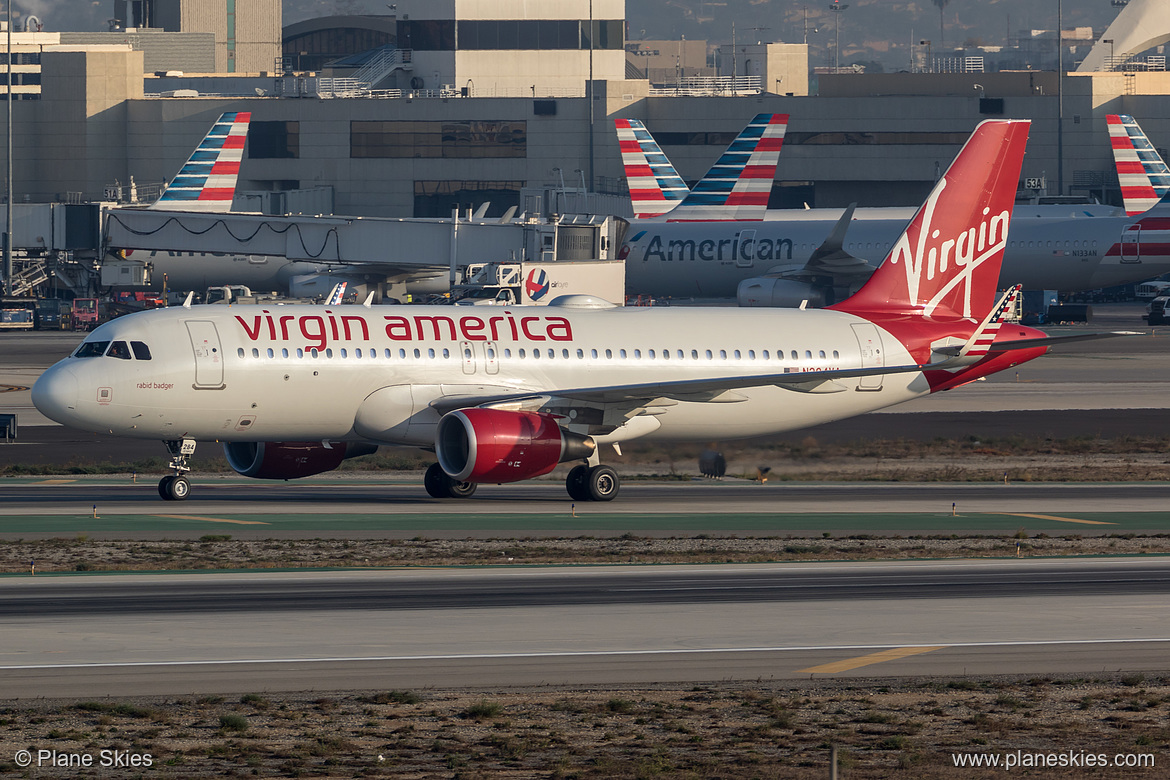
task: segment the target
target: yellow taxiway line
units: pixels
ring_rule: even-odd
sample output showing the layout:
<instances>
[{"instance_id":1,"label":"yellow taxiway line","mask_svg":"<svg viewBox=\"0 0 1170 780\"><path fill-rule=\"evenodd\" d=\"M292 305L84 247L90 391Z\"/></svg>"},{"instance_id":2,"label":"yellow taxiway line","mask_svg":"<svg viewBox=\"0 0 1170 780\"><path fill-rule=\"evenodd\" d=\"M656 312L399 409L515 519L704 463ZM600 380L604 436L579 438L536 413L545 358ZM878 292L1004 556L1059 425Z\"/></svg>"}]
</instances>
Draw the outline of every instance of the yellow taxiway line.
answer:
<instances>
[{"instance_id":1,"label":"yellow taxiway line","mask_svg":"<svg viewBox=\"0 0 1170 780\"><path fill-rule=\"evenodd\" d=\"M1080 524L1107 525L1117 525L1115 523L1063 517L1040 514L1022 513L1008 513L996 513L1005 516L1009 516L1048 520Z\"/></svg>"},{"instance_id":2,"label":"yellow taxiway line","mask_svg":"<svg viewBox=\"0 0 1170 780\"><path fill-rule=\"evenodd\" d=\"M246 525L267 525L268 523L261 521L254 521L208 517L202 516L178 515L156 515L156 517L171 519L194 520L218 523L222 523Z\"/></svg>"},{"instance_id":3,"label":"yellow taxiway line","mask_svg":"<svg viewBox=\"0 0 1170 780\"><path fill-rule=\"evenodd\" d=\"M946 646L913 646L909 647L894 648L862 656L798 670L798 673L835 673L847 671L871 665L896 660L941 649Z\"/></svg>"}]
</instances>

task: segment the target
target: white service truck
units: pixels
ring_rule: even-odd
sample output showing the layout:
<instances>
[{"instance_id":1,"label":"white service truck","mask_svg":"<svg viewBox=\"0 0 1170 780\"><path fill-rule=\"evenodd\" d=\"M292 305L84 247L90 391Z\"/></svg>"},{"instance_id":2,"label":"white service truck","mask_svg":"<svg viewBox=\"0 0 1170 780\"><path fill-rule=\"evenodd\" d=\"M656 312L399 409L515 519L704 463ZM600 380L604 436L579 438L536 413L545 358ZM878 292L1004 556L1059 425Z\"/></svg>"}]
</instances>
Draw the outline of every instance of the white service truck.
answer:
<instances>
[{"instance_id":1,"label":"white service truck","mask_svg":"<svg viewBox=\"0 0 1170 780\"><path fill-rule=\"evenodd\" d=\"M593 295L618 305L624 304L624 260L590 260L584 261L485 263L468 265L464 275L465 282L452 289L452 299L456 305L544 305L560 295L577 294Z\"/></svg>"}]
</instances>

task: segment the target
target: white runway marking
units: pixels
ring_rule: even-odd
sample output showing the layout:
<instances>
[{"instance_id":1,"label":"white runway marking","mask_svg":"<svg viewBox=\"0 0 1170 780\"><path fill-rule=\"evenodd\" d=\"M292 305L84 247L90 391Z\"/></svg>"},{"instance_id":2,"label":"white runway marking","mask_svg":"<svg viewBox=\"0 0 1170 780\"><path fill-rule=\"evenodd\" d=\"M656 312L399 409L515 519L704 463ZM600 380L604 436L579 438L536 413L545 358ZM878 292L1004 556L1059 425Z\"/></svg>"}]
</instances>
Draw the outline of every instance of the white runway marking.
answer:
<instances>
[{"instance_id":1,"label":"white runway marking","mask_svg":"<svg viewBox=\"0 0 1170 780\"><path fill-rule=\"evenodd\" d=\"M13 671L69 669L216 666L258 664L433 661L487 660L674 655L690 655L732 653L782 652L873 651L899 647L899 645L875 645L773 646L769 647L627 650L506 653L380 656L194 660L181 661L14 665L0 666L0 671ZM942 649L1012 647L1043 647L1050 646L1170 643L1170 637L1090 640L1051 640L954 643L938 642L922 642Z\"/></svg>"}]
</instances>

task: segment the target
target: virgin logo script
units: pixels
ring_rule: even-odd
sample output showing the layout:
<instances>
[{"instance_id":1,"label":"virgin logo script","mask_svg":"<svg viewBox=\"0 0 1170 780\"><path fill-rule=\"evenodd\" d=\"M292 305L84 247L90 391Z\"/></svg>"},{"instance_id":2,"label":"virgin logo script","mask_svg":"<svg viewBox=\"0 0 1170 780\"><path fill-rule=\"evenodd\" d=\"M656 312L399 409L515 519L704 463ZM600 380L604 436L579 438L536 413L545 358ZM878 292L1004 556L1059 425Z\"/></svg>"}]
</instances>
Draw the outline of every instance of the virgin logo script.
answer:
<instances>
[{"instance_id":1,"label":"virgin logo script","mask_svg":"<svg viewBox=\"0 0 1170 780\"><path fill-rule=\"evenodd\" d=\"M922 307L924 316L929 316L959 285L963 285L962 316L972 318L971 297L974 271L1005 248L1011 212L1007 209L989 219L990 207L983 208L983 221L951 237L942 238L940 230L933 227L935 210L948 181L943 177L924 204L919 220L911 224L895 245L891 253L890 263L903 265L906 276L908 298L913 305Z\"/></svg>"}]
</instances>

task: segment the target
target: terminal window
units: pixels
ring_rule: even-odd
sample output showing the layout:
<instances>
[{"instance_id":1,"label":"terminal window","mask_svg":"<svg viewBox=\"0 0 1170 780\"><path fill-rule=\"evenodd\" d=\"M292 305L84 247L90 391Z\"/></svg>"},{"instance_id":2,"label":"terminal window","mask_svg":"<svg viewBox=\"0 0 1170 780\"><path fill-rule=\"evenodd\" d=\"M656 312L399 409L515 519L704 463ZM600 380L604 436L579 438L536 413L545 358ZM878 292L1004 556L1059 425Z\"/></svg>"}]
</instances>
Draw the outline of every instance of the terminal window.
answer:
<instances>
[{"instance_id":1,"label":"terminal window","mask_svg":"<svg viewBox=\"0 0 1170 780\"><path fill-rule=\"evenodd\" d=\"M526 121L351 121L351 158L438 158L461 159L484 158L526 158Z\"/></svg>"},{"instance_id":2,"label":"terminal window","mask_svg":"<svg viewBox=\"0 0 1170 780\"><path fill-rule=\"evenodd\" d=\"M248 155L250 159L264 159L299 158L299 121L252 121L249 128L248 145Z\"/></svg>"}]
</instances>

